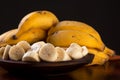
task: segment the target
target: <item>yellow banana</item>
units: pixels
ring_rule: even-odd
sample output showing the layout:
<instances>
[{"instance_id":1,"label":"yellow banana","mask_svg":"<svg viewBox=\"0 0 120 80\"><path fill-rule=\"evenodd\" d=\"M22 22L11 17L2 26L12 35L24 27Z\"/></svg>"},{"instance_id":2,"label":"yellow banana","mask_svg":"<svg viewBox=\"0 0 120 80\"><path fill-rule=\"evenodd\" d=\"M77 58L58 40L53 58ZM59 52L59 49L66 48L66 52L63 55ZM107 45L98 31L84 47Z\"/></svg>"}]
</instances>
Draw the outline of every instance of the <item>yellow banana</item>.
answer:
<instances>
[{"instance_id":1,"label":"yellow banana","mask_svg":"<svg viewBox=\"0 0 120 80\"><path fill-rule=\"evenodd\" d=\"M104 45L103 41L102 41L100 36L98 32L91 26L82 22L76 21L71 21L67 20L69 21L65 20L67 21L62 21L58 23L55 27L53 27L49 30L48 35L50 35L57 31L64 30L69 30L82 31L87 33L91 35L92 36L93 36L98 40L101 45Z\"/></svg>"},{"instance_id":2,"label":"yellow banana","mask_svg":"<svg viewBox=\"0 0 120 80\"><path fill-rule=\"evenodd\" d=\"M0 35L0 47L5 46L9 43L6 43L6 41L8 38L12 38L13 36L17 31L17 29L14 29L10 30Z\"/></svg>"},{"instance_id":3,"label":"yellow banana","mask_svg":"<svg viewBox=\"0 0 120 80\"><path fill-rule=\"evenodd\" d=\"M62 31L58 31L53 34L48 36L47 38L47 42L54 44L56 46L67 47L72 43L77 43L82 46L85 46L89 48L95 48L99 50L103 50L104 49L104 45L99 42L95 37L88 33L81 31L79 31L75 30L77 31L73 30L60 30Z\"/></svg>"},{"instance_id":4,"label":"yellow banana","mask_svg":"<svg viewBox=\"0 0 120 80\"><path fill-rule=\"evenodd\" d=\"M6 46L8 44L15 44L20 41L23 40L25 40L29 42L29 43L33 43L39 40L41 40L45 39L46 35L47 32L49 28L57 24L59 21L55 15L51 12L47 11L36 11L32 12L28 14L24 17L23 18L19 24L18 27L18 29L17 29L3 33L0 37L0 46Z\"/></svg>"},{"instance_id":5,"label":"yellow banana","mask_svg":"<svg viewBox=\"0 0 120 80\"><path fill-rule=\"evenodd\" d=\"M36 28L40 28L44 30L47 30L51 27L57 24L59 21L55 15L51 12L47 11L35 11L33 12L32 12L28 14L24 17L23 18L19 24L18 27L18 31L15 36L18 37L22 35L24 35L22 34L28 31L28 30Z\"/></svg>"},{"instance_id":6,"label":"yellow banana","mask_svg":"<svg viewBox=\"0 0 120 80\"><path fill-rule=\"evenodd\" d=\"M77 21L73 21L65 20L66 21L62 21L57 24L53 29L52 27L48 33L48 35L50 35L55 32L61 30L75 30L84 31L98 38L99 40L100 37L97 31L89 25L86 24L82 22Z\"/></svg>"},{"instance_id":7,"label":"yellow banana","mask_svg":"<svg viewBox=\"0 0 120 80\"><path fill-rule=\"evenodd\" d=\"M115 55L115 51L107 47L105 47L104 53L108 55L108 56L112 56Z\"/></svg>"},{"instance_id":8,"label":"yellow banana","mask_svg":"<svg viewBox=\"0 0 120 80\"><path fill-rule=\"evenodd\" d=\"M46 38L46 32L40 29L36 28L35 29L31 29L28 31L22 34L21 36L16 38L14 37L15 34L13 32L16 32L16 30L15 31L14 30L9 32L9 34L8 33L5 33L5 34L1 35L2 37L0 37L1 40L3 40L0 42L0 46L6 46L7 44L10 44L10 45L17 44L19 41L25 40L25 41L29 42L31 44L37 41L42 40ZM8 34L8 36L5 36L3 37L3 35ZM3 37L3 38L2 37Z\"/></svg>"},{"instance_id":9,"label":"yellow banana","mask_svg":"<svg viewBox=\"0 0 120 80\"><path fill-rule=\"evenodd\" d=\"M94 54L95 55L93 60L91 64L89 65L97 65L95 64L100 65L101 65L105 63L105 62L109 60L109 56L107 55L105 50L103 51L99 51L95 49L91 48L88 48L88 50L90 54Z\"/></svg>"}]
</instances>

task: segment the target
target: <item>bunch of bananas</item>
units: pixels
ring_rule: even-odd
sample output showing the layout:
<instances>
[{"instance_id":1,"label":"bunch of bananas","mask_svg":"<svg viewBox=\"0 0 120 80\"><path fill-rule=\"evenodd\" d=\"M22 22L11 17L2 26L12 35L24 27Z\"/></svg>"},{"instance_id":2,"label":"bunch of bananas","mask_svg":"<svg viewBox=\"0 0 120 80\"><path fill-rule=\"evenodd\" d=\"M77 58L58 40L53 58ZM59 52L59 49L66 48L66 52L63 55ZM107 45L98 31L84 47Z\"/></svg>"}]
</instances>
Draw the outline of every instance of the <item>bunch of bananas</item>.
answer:
<instances>
[{"instance_id":1,"label":"bunch of bananas","mask_svg":"<svg viewBox=\"0 0 120 80\"><path fill-rule=\"evenodd\" d=\"M45 40L45 39L47 36L47 32L52 26L56 25L59 21L57 18L52 12L48 11L36 11L32 12L28 14L24 17L22 19L19 24L17 29L14 29L6 32L2 34L1 33L0 40L0 47L2 46L6 46L8 44L13 45L19 42L20 41L25 40L30 43L32 44L33 43L40 40Z\"/></svg>"},{"instance_id":2,"label":"bunch of bananas","mask_svg":"<svg viewBox=\"0 0 120 80\"><path fill-rule=\"evenodd\" d=\"M75 42L82 46L86 46L88 48L89 52L90 53L95 55L94 59L93 60L92 64L103 64L107 61L109 60L109 56L112 56L116 53L111 49L110 49L107 47L106 47L101 38L99 34L94 28L89 25L86 24L82 22L74 21L62 21L60 22L56 25L57 26L51 28L48 33L47 42L49 42L55 45L56 46L66 47L70 45L71 43Z\"/></svg>"},{"instance_id":3,"label":"bunch of bananas","mask_svg":"<svg viewBox=\"0 0 120 80\"><path fill-rule=\"evenodd\" d=\"M105 45L102 40L99 34L94 28L89 25L86 24L82 22L74 21L59 21L58 19L52 12L48 11L35 11L28 14L24 17L23 18L20 22L17 29L14 29L6 32L0 35L0 47L8 45L12 45L16 44L21 41L24 40L32 44L38 41L44 41L50 43L51 43L55 46L63 47L67 48L71 43L77 43L82 46L86 46L87 47L90 54L94 54L95 56L91 64L90 65L98 64L101 65L105 63L105 62L109 60L109 56L112 56L116 53L111 49L110 49L106 46Z\"/></svg>"}]
</instances>

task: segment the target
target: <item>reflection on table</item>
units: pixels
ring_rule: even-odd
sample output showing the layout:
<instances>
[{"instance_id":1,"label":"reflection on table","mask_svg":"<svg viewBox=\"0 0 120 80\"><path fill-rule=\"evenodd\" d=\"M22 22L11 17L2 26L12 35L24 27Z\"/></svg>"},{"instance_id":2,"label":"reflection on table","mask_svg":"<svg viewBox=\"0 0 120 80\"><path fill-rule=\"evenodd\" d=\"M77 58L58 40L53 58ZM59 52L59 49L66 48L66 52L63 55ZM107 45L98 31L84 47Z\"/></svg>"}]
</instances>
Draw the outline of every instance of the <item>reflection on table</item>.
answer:
<instances>
[{"instance_id":1,"label":"reflection on table","mask_svg":"<svg viewBox=\"0 0 120 80\"><path fill-rule=\"evenodd\" d=\"M73 79L74 77L74 80L119 80L120 78L120 61L111 61L113 62L108 62L104 65L100 66L94 66L84 67L72 72L71 75Z\"/></svg>"},{"instance_id":2,"label":"reflection on table","mask_svg":"<svg viewBox=\"0 0 120 80\"><path fill-rule=\"evenodd\" d=\"M120 78L120 61L110 61L112 62L108 62L104 65L100 66L85 66L76 70L73 71L67 74L61 75L55 75L45 76L47 75L43 76L39 75L39 73L35 73L35 75L26 75L28 74L24 75L20 75L8 73L7 71L1 68L0 69L0 80L36 80L40 79L45 80L119 80Z\"/></svg>"}]
</instances>

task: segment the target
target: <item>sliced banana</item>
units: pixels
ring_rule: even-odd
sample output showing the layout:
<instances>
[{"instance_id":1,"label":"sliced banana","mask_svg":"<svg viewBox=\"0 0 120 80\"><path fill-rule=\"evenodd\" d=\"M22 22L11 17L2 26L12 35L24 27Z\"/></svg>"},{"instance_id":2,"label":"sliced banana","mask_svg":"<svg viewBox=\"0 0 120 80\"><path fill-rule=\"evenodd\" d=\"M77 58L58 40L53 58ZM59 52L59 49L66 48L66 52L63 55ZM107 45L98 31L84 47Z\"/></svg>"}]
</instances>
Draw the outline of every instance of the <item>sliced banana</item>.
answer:
<instances>
[{"instance_id":1,"label":"sliced banana","mask_svg":"<svg viewBox=\"0 0 120 80\"><path fill-rule=\"evenodd\" d=\"M81 46L76 43L71 43L69 47L66 49L66 53L72 58L75 59L79 59L83 57L83 56L82 52L81 54L82 50Z\"/></svg>"},{"instance_id":2,"label":"sliced banana","mask_svg":"<svg viewBox=\"0 0 120 80\"><path fill-rule=\"evenodd\" d=\"M1 47L0 50L0 58L1 60L5 49L5 47Z\"/></svg>"},{"instance_id":3,"label":"sliced banana","mask_svg":"<svg viewBox=\"0 0 120 80\"><path fill-rule=\"evenodd\" d=\"M40 58L41 59L44 61L54 62L59 61L67 61L73 59L79 59L87 55L88 54L88 50L86 46L82 46L82 48L79 44L75 43L71 43L69 47L68 48L56 47L52 44L50 43L46 43L43 41L37 42L33 44L30 47L30 44L26 41L21 41L15 45L12 46L8 45L5 47L1 47L0 50L0 58L7 60L7 59L16 60L16 61L19 60L25 61L40 62Z\"/></svg>"},{"instance_id":4,"label":"sliced banana","mask_svg":"<svg viewBox=\"0 0 120 80\"><path fill-rule=\"evenodd\" d=\"M30 51L26 52L22 58L22 61L26 61L35 62L40 62L40 59L38 53L35 51Z\"/></svg>"},{"instance_id":5,"label":"sliced banana","mask_svg":"<svg viewBox=\"0 0 120 80\"><path fill-rule=\"evenodd\" d=\"M56 50L58 54L57 60L55 61L66 61L71 60L70 56L64 51L66 50L60 47L55 47Z\"/></svg>"},{"instance_id":6,"label":"sliced banana","mask_svg":"<svg viewBox=\"0 0 120 80\"><path fill-rule=\"evenodd\" d=\"M13 45L10 49L9 54L9 58L12 60L17 60L15 61L20 60L21 60L25 52L25 51L22 47L17 45Z\"/></svg>"},{"instance_id":7,"label":"sliced banana","mask_svg":"<svg viewBox=\"0 0 120 80\"><path fill-rule=\"evenodd\" d=\"M11 47L10 45L7 45L5 48L2 58L4 60L8 60L9 58L9 51Z\"/></svg>"},{"instance_id":8,"label":"sliced banana","mask_svg":"<svg viewBox=\"0 0 120 80\"><path fill-rule=\"evenodd\" d=\"M26 41L21 41L19 42L15 45L21 46L25 51L25 52L31 48L30 44Z\"/></svg>"},{"instance_id":9,"label":"sliced banana","mask_svg":"<svg viewBox=\"0 0 120 80\"><path fill-rule=\"evenodd\" d=\"M22 61L27 61L40 62L40 59L38 54L40 49L44 44L45 46L45 42L41 41L39 42L37 42L31 45L31 49L28 50L25 54L22 59Z\"/></svg>"},{"instance_id":10,"label":"sliced banana","mask_svg":"<svg viewBox=\"0 0 120 80\"><path fill-rule=\"evenodd\" d=\"M45 45L45 42L41 41L39 42L35 42L37 43L32 44L31 49L32 50L38 53L39 53L40 48L44 45Z\"/></svg>"},{"instance_id":11,"label":"sliced banana","mask_svg":"<svg viewBox=\"0 0 120 80\"><path fill-rule=\"evenodd\" d=\"M52 62L57 60L58 56L58 54L55 48L52 44L48 43L45 43L47 44L43 45L39 51L39 56L42 60Z\"/></svg>"},{"instance_id":12,"label":"sliced banana","mask_svg":"<svg viewBox=\"0 0 120 80\"><path fill-rule=\"evenodd\" d=\"M82 46L81 49L82 47L82 52L81 52L83 56L86 56L88 54L88 50L86 46Z\"/></svg>"},{"instance_id":13,"label":"sliced banana","mask_svg":"<svg viewBox=\"0 0 120 80\"><path fill-rule=\"evenodd\" d=\"M55 61L62 61L64 59L65 51L65 50L59 47L55 47L56 50L58 54L57 60Z\"/></svg>"}]
</instances>

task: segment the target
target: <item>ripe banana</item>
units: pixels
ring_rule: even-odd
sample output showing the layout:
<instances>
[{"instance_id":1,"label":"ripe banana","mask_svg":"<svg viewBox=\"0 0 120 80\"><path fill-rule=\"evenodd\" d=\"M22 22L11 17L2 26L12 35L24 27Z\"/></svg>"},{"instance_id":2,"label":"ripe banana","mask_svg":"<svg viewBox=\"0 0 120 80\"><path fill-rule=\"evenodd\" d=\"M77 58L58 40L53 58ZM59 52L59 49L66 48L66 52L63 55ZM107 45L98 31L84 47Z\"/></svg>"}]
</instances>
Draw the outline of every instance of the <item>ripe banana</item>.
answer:
<instances>
[{"instance_id":1,"label":"ripe banana","mask_svg":"<svg viewBox=\"0 0 120 80\"><path fill-rule=\"evenodd\" d=\"M16 30L9 31L9 33L3 33L5 34L1 35L0 40L3 40L0 42L0 46L6 46L8 44L12 45L16 44L20 41L24 40L31 44L37 41L42 40L46 38L46 32L41 29L40 29L34 28L36 29L31 29L28 31L24 33L20 36L16 38L14 36L14 32L18 31ZM8 34L8 36L4 36L4 37L2 36L6 34Z\"/></svg>"},{"instance_id":2,"label":"ripe banana","mask_svg":"<svg viewBox=\"0 0 120 80\"><path fill-rule=\"evenodd\" d=\"M52 12L48 11L36 11L32 12L28 14L24 17L23 18L19 24L18 27L18 31L15 36L18 37L22 36L23 34L24 33L25 33L30 30L35 28L39 28L46 31L50 28L58 23L59 21L57 18Z\"/></svg>"},{"instance_id":3,"label":"ripe banana","mask_svg":"<svg viewBox=\"0 0 120 80\"><path fill-rule=\"evenodd\" d=\"M89 65L97 65L95 64L100 65L102 65L107 61L109 60L109 56L107 55L105 50L103 51L99 51L96 49L90 48L92 49L88 48L88 50L90 54L94 54L95 56L91 64Z\"/></svg>"},{"instance_id":4,"label":"ripe banana","mask_svg":"<svg viewBox=\"0 0 120 80\"><path fill-rule=\"evenodd\" d=\"M89 48L94 48L99 50L103 50L104 49L104 45L100 43L99 42L95 37L88 33L81 31L79 31L75 30L77 31L71 30L60 30L62 31L58 31L53 34L48 36L47 38L47 42L51 43L56 46L64 47L68 47L71 43L77 43L82 46L85 46Z\"/></svg>"},{"instance_id":5,"label":"ripe banana","mask_svg":"<svg viewBox=\"0 0 120 80\"><path fill-rule=\"evenodd\" d=\"M11 30L2 34L0 37L0 47L2 46L6 46L7 44L14 45L12 44L16 44L20 41L25 40L29 42L31 44L35 42L40 40L44 40L46 37L48 29L57 24L60 21L57 18L52 12L48 11L36 11L32 12L28 14L24 17L23 18L20 22L18 26L18 29Z\"/></svg>"},{"instance_id":6,"label":"ripe banana","mask_svg":"<svg viewBox=\"0 0 120 80\"><path fill-rule=\"evenodd\" d=\"M8 41L9 38L13 38L13 36L17 31L17 29L14 29L10 30L0 35L0 47L5 46L9 44ZM10 41L10 43L11 43L11 42Z\"/></svg>"},{"instance_id":7,"label":"ripe banana","mask_svg":"<svg viewBox=\"0 0 120 80\"><path fill-rule=\"evenodd\" d=\"M98 39L99 44L103 45L103 46L105 46L102 40L101 39L100 34L91 26L82 22L75 21L71 21L67 20L69 21L62 21L58 23L55 27L53 27L49 30L48 35L51 35L58 31L63 30L68 30L81 31L89 34L95 38L96 38L97 41ZM103 48L103 49L100 50L104 50L104 48L104 47Z\"/></svg>"},{"instance_id":8,"label":"ripe banana","mask_svg":"<svg viewBox=\"0 0 120 80\"><path fill-rule=\"evenodd\" d=\"M106 54L109 56L114 56L115 55L115 51L111 49L106 46L104 52Z\"/></svg>"}]
</instances>

